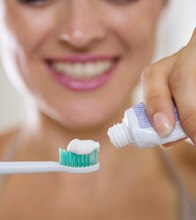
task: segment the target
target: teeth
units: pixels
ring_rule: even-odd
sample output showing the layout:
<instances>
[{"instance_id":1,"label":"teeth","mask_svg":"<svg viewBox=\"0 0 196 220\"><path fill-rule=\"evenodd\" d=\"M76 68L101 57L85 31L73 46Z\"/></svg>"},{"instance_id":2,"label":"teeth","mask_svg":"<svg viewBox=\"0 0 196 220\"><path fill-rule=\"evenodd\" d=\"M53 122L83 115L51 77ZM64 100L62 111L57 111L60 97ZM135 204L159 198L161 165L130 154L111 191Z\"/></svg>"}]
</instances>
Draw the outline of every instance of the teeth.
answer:
<instances>
[{"instance_id":1,"label":"teeth","mask_svg":"<svg viewBox=\"0 0 196 220\"><path fill-rule=\"evenodd\" d=\"M114 63L110 60L111 61L106 61L90 62L82 64L83 63L68 63L56 62L52 64L52 66L55 70L64 74L68 76L70 76L77 79L85 79L92 78L92 77L100 75L104 73L109 69L110 69L113 64Z\"/></svg>"}]
</instances>

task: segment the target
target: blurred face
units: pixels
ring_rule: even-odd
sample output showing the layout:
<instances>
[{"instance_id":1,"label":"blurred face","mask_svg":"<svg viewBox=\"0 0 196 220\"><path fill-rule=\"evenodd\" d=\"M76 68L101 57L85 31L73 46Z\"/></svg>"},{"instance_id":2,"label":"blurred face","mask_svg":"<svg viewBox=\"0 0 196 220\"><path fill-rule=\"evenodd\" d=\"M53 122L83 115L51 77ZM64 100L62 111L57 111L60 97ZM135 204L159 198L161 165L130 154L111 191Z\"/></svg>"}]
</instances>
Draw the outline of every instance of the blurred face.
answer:
<instances>
[{"instance_id":1,"label":"blurred face","mask_svg":"<svg viewBox=\"0 0 196 220\"><path fill-rule=\"evenodd\" d=\"M50 0L0 0L0 43L1 57L4 67L12 80L15 81L16 77L20 79L33 96L41 110L43 112L63 125L72 129L80 129L91 128L103 124L113 118L129 104L130 100L130 95L138 81L143 68L149 63L152 55L156 22L163 6L163 0Z\"/></svg>"}]
</instances>

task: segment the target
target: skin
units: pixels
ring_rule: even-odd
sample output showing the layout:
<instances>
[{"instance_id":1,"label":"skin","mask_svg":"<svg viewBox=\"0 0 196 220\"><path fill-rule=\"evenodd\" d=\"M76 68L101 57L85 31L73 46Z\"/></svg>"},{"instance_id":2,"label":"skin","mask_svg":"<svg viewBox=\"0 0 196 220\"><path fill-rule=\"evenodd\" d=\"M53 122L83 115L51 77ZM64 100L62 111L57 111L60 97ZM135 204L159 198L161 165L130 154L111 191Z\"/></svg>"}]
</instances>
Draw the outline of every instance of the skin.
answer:
<instances>
[{"instance_id":1,"label":"skin","mask_svg":"<svg viewBox=\"0 0 196 220\"><path fill-rule=\"evenodd\" d=\"M100 142L102 147L100 153L101 171L85 175L59 174L27 175L8 176L1 192L0 207L0 218L5 220L14 219L64 219L65 215L69 219L98 219L102 218L115 219L149 219L175 219L177 215L177 203L178 197L175 186L166 171L158 156L157 149L152 149L141 151L136 148L126 148L121 151L116 151L111 145L106 134L109 127L121 120L125 109L131 106L130 98L137 83L142 78L145 102L150 119L161 135L166 135L174 124L171 101L171 94L175 99L185 130L190 137L194 137L193 120L187 120L187 114L193 116L196 108L192 99L195 75L193 71L194 67L189 58L196 53L194 49L194 35L189 44L178 53L146 68L149 64L153 53L157 21L166 1L158 0L128 1L106 0L74 0L70 1L60 0L39 1L31 5L23 4L14 0L4 0L0 2L1 18L0 33L6 32L6 37L0 34L0 48L2 62L8 75L15 85L19 87L31 102L31 110L23 126L0 137L0 154L2 158L11 142L17 137L17 147L12 160L58 160L57 154L59 146L65 146L72 139L76 137L80 139L92 139ZM51 76L45 67L43 60L52 56L66 56L72 54L89 54L97 54L114 55L121 58L111 80L104 86L98 89L86 92L77 92L60 86ZM194 171L196 167L195 152L189 145L182 142L168 152L179 169L191 192L195 192L195 187L190 184L195 181ZM177 82L178 76L182 79L187 76L183 69L183 65L190 67L190 78L185 80L192 82L190 87L184 92L184 79ZM171 126L167 123L159 120L154 115L162 111L167 114L171 122ZM14 70L8 72L8 66Z\"/></svg>"},{"instance_id":2,"label":"skin","mask_svg":"<svg viewBox=\"0 0 196 220\"><path fill-rule=\"evenodd\" d=\"M187 45L175 54L169 57L163 59L156 63L151 65L143 71L142 77L143 86L145 97L145 103L147 107L149 118L150 116L151 121L164 136L171 132L175 124L175 120L173 110L173 104L171 99L171 95L172 96L176 104L179 114L182 126L187 135L191 138L193 144L196 144L196 130L195 123L196 113L195 111L196 107L193 94L195 89L194 87L195 79L195 71L194 73L195 65L192 61L195 55L196 41L196 32L194 31L192 36L190 40ZM163 113L169 118L167 126L164 126L164 122L160 125L155 123L154 118L159 111ZM160 77L156 77L156 72L161 72ZM158 98L162 100L162 103L158 102ZM159 88L160 85L161 91Z\"/></svg>"},{"instance_id":3,"label":"skin","mask_svg":"<svg viewBox=\"0 0 196 220\"><path fill-rule=\"evenodd\" d=\"M51 6L43 10L38 10L34 7L16 6L15 2L8 1L7 7L8 11L14 11L6 19L11 29L11 35L17 36L14 39L16 45L16 49L10 48L10 54L14 54L17 60L13 65L17 67L20 71L18 74L23 78L23 82L33 95L41 108L48 116L69 129L78 130L91 129L100 125L122 113L120 106L124 108L130 106L130 95L138 80L143 69L150 61L152 54L155 22L161 9L161 5L160 1L154 5L145 2L139 4L131 3L118 5L109 1L96 1L84 2L74 1L72 2L59 0L50 2ZM43 74L47 71L43 63L43 59L51 57L82 53L87 54L89 50L91 54L118 55L121 60L118 66L118 71L122 74L116 74L108 85L100 90L93 91L89 93L80 94L65 90L52 80L48 74ZM39 20L51 21L47 26ZM61 37L66 34L68 39L62 42ZM66 100L66 105L62 105L62 100ZM88 19L83 18L85 14L88 14ZM137 32L133 30L136 28L135 23L137 23ZM43 87L43 81L48 83ZM139 16L136 14L144 14L145 16ZM97 16L94 15L94 10L96 10ZM97 28L92 28L95 23ZM117 99L111 100L113 96ZM27 67L23 64L27 62ZM150 12L156 10L153 14ZM36 36L32 33L38 33Z\"/></svg>"}]
</instances>

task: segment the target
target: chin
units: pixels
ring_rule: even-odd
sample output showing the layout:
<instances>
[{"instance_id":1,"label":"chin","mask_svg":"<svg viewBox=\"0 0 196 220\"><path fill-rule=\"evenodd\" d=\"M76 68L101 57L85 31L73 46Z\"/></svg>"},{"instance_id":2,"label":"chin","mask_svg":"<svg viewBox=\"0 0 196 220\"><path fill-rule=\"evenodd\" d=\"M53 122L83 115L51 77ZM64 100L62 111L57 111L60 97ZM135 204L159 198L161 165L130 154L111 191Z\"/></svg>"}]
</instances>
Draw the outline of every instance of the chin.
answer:
<instances>
[{"instance_id":1,"label":"chin","mask_svg":"<svg viewBox=\"0 0 196 220\"><path fill-rule=\"evenodd\" d=\"M103 129L108 127L112 124L110 123L112 122L116 123L119 118L119 112L121 112L122 108L122 106L115 103L104 102L100 103L99 101L94 102L85 102L85 100L82 100L82 104L80 100L80 102L75 102L75 101L71 103L67 101L67 105L62 105L62 101L54 104L53 102L49 102L50 106L46 105L42 106L42 108L47 116L69 130L78 131L87 131L92 130Z\"/></svg>"},{"instance_id":2,"label":"chin","mask_svg":"<svg viewBox=\"0 0 196 220\"><path fill-rule=\"evenodd\" d=\"M62 118L61 117L60 123L64 125L63 126L70 130L76 131L80 131L82 132L92 130L90 131L94 130L104 128L108 125L109 118L109 114L106 114L94 112L87 112L84 114L76 115L74 116L73 114L69 116L67 115Z\"/></svg>"}]
</instances>

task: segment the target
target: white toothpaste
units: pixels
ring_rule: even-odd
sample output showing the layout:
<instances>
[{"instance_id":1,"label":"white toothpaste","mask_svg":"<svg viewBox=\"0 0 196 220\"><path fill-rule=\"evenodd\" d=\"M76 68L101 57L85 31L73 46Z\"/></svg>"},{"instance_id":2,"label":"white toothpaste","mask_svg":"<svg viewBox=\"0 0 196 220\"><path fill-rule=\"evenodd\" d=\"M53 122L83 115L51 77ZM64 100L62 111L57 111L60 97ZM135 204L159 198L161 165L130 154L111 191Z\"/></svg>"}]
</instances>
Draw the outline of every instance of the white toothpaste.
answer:
<instances>
[{"instance_id":1,"label":"white toothpaste","mask_svg":"<svg viewBox=\"0 0 196 220\"><path fill-rule=\"evenodd\" d=\"M67 151L80 155L83 155L88 154L92 152L96 149L99 149L100 145L99 142L96 142L92 140L85 140L73 139L69 144L67 148Z\"/></svg>"}]
</instances>

